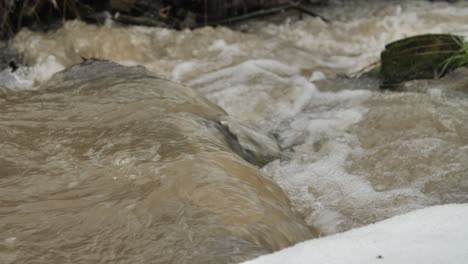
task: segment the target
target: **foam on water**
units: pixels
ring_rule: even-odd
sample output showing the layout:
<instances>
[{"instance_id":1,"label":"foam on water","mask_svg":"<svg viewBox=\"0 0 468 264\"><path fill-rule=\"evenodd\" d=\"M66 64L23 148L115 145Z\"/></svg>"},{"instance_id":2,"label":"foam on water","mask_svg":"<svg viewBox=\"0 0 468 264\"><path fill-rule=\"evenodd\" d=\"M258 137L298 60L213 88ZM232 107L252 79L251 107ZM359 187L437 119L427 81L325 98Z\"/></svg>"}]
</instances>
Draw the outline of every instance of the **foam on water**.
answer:
<instances>
[{"instance_id":1,"label":"foam on water","mask_svg":"<svg viewBox=\"0 0 468 264\"><path fill-rule=\"evenodd\" d=\"M302 112L290 119L284 121L278 128L277 133L286 156L282 161L278 160L268 165L264 169L268 175L272 176L289 194L297 208L306 215L309 223L318 227L324 234L338 232L341 226L349 224L351 219L346 219L338 209L344 209L339 205L344 197L347 201L370 195L372 191L369 185L362 181L357 176L349 174L345 169L345 165L348 155L355 147L359 145L354 135L348 131L349 127L360 120L365 109L360 105L371 93L364 91L344 91L339 93L318 93L313 96Z\"/></svg>"},{"instance_id":2,"label":"foam on water","mask_svg":"<svg viewBox=\"0 0 468 264\"><path fill-rule=\"evenodd\" d=\"M304 214L309 224L319 227L324 235L345 230L433 204L451 202L467 202L468 148L468 128L466 100L444 98L436 89L428 92L433 96L422 94L392 94L366 90L363 83L350 81L343 89L320 89L317 81L355 72L379 59L379 54L386 44L400 38L417 34L449 32L468 36L468 4L465 0L455 3L419 1L368 1L356 8L358 1L344 1L343 5L319 10L332 23L326 23L316 18L292 19L280 24L265 22L250 22L239 32L224 27L177 31L165 29L136 27L128 28L99 27L75 21L66 23L65 28L47 35L25 31L17 36L14 43L33 69L48 69L47 74L28 75L27 80L38 83L52 72L81 61L80 56L110 59L128 65L141 64L160 76L189 85L225 109L228 113L257 130L275 135L283 151L283 158L267 165L264 169L289 195L295 207Z\"/></svg>"},{"instance_id":3,"label":"foam on water","mask_svg":"<svg viewBox=\"0 0 468 264\"><path fill-rule=\"evenodd\" d=\"M48 56L38 61L39 62L29 67L20 67L14 73L10 69L6 69L0 72L0 79L5 87L9 89L14 91L29 90L33 90L37 88L38 84L48 80L53 74L62 70L65 68L63 65L57 62L54 56Z\"/></svg>"}]
</instances>

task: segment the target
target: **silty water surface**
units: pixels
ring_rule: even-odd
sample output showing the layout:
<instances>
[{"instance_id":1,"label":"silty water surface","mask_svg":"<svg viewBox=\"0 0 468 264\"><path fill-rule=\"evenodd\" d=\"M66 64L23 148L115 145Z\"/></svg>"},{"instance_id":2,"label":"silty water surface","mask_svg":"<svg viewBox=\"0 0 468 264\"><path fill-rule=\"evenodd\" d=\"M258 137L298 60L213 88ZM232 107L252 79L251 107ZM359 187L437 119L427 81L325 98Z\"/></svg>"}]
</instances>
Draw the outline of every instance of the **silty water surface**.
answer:
<instances>
[{"instance_id":1,"label":"silty water surface","mask_svg":"<svg viewBox=\"0 0 468 264\"><path fill-rule=\"evenodd\" d=\"M462 1L452 4L441 2L413 1L343 1L346 3L318 10L333 22L325 23L318 18L286 19L279 23L266 21L249 23L234 30L226 28L204 28L193 31L173 31L166 29L102 27L87 25L80 22L68 22L63 29L53 33L43 34L24 31L15 38L15 44L31 67L21 71L7 85L14 89L34 89L54 72L81 61L81 57L93 57L110 59L126 65L142 64L155 74L190 86L223 108L231 115L259 131L276 137L282 149L282 158L265 166L262 170L286 191L295 208L303 214L308 224L316 226L324 236L364 225L419 208L441 203L459 203L468 201L468 102L466 98L446 96L443 85L424 93L391 93L378 91L376 82L334 79L344 74L351 74L377 61L385 44L400 38L417 34L449 32L468 36L468 3Z\"/></svg>"}]
</instances>

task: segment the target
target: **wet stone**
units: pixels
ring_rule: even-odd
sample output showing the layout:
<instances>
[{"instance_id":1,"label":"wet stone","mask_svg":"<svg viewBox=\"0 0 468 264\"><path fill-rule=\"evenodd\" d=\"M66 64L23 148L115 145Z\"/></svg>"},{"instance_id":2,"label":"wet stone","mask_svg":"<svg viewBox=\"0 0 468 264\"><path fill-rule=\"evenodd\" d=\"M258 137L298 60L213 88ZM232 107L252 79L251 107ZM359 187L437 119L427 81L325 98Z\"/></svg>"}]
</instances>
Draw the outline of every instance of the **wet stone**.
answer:
<instances>
[{"instance_id":1,"label":"wet stone","mask_svg":"<svg viewBox=\"0 0 468 264\"><path fill-rule=\"evenodd\" d=\"M0 41L0 71L5 70L3 69L11 68L13 71L16 70L20 62L20 59L18 54L15 49L10 46L7 41Z\"/></svg>"},{"instance_id":2,"label":"wet stone","mask_svg":"<svg viewBox=\"0 0 468 264\"><path fill-rule=\"evenodd\" d=\"M458 63L451 59L462 54L464 42L462 37L448 34L427 34L407 38L388 44L385 49L381 54L381 63L382 87L386 88L390 88L404 81L419 79L436 79L442 76L458 67ZM449 61L454 63L448 63Z\"/></svg>"}]
</instances>

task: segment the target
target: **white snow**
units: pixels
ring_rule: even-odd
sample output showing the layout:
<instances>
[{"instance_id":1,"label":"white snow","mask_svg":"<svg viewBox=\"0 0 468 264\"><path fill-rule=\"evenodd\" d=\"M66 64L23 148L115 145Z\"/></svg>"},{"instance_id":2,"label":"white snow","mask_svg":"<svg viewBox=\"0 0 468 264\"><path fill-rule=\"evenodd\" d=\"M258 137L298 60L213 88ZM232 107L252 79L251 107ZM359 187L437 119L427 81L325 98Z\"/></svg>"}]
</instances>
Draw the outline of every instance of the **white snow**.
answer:
<instances>
[{"instance_id":1,"label":"white snow","mask_svg":"<svg viewBox=\"0 0 468 264\"><path fill-rule=\"evenodd\" d=\"M370 225L327 237L306 241L272 254L263 256L253 260L242 263L245 264L281 264L285 263L292 264L312 263L329 264L366 264L370 263L389 264L399 264L403 263L420 264L438 263L449 264L463 264L468 263L468 204L451 204L426 208L401 215Z\"/></svg>"}]
</instances>

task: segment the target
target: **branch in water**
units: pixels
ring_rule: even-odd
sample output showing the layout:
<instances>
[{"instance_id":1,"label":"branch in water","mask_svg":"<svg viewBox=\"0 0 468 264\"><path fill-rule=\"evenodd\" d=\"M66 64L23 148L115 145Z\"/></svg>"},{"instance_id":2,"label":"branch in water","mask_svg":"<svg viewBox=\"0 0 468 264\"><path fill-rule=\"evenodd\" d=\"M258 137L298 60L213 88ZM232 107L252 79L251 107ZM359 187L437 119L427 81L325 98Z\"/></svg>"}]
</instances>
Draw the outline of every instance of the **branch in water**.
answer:
<instances>
[{"instance_id":1,"label":"branch in water","mask_svg":"<svg viewBox=\"0 0 468 264\"><path fill-rule=\"evenodd\" d=\"M288 11L289 10L294 9L314 17L320 17L324 22L329 22L329 20L317 14L309 9L305 7L300 4L291 3L284 5L278 6L266 9L263 9L238 16L231 17L224 19L219 20L211 21L197 25L197 27L204 26L206 25L211 26L229 24L235 23L251 19Z\"/></svg>"}]
</instances>

